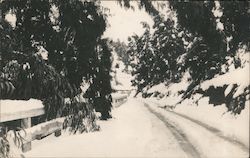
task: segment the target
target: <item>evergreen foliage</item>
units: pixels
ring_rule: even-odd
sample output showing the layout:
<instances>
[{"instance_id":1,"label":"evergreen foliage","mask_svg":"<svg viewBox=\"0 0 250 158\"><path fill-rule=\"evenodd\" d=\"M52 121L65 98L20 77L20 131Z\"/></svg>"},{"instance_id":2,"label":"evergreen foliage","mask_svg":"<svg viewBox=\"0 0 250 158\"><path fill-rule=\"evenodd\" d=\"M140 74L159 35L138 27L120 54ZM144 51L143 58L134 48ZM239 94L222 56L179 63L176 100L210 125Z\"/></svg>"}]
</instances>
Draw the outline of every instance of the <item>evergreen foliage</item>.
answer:
<instances>
[{"instance_id":1,"label":"evergreen foliage","mask_svg":"<svg viewBox=\"0 0 250 158\"><path fill-rule=\"evenodd\" d=\"M90 99L90 100L94 105L96 111L101 113L101 119L107 120L105 119L111 118L111 114L110 114L112 106L111 102L112 102L111 92L112 92L111 84L110 82L111 78L110 74L112 62L111 64L111 56L110 41L107 39L103 39L99 41L98 40L98 44L96 48L96 52L95 67L93 70L93 74L89 91L88 90L87 95Z\"/></svg>"},{"instance_id":2,"label":"evergreen foliage","mask_svg":"<svg viewBox=\"0 0 250 158\"><path fill-rule=\"evenodd\" d=\"M90 89L95 94L99 93L105 103L101 109L104 118L110 117L109 113L111 109L111 89L109 72L111 68L111 62L109 45L105 45L101 37L106 28L106 14L102 11L99 3L94 1L88 1L72 0L68 1L54 0L49 1L45 0L23 0L25 1L16 0L14 1L5 1L1 2L1 31L1 50L0 55L1 63L0 68L1 74L1 80L12 83L15 90L13 95L5 97L4 99L25 99L34 98L42 100L45 104L46 116L44 119L50 119L61 116L65 106L65 98L73 98L81 93L80 87L84 79L91 84ZM3 18L8 14L12 14L16 16L16 27L11 27ZM91 104L95 104L95 108L103 105L97 105L96 97L88 96ZM43 54L48 54L48 59L44 59ZM101 45L103 51L96 50ZM95 88L98 84L95 83L98 82L100 88Z\"/></svg>"},{"instance_id":3,"label":"evergreen foliage","mask_svg":"<svg viewBox=\"0 0 250 158\"><path fill-rule=\"evenodd\" d=\"M124 63L125 67L125 71L128 71L129 61L129 56L127 52L128 51L128 47L127 44L126 44L118 39L119 40L111 42L112 47L113 45L114 50L117 54L119 58L119 60L120 60Z\"/></svg>"},{"instance_id":4,"label":"evergreen foliage","mask_svg":"<svg viewBox=\"0 0 250 158\"><path fill-rule=\"evenodd\" d=\"M130 56L130 63L133 68L133 74L136 78L132 81L134 86L137 86L137 93L141 92L146 93L147 89L160 83L166 83L166 84L179 82L184 72L188 71L191 76L190 84L184 93L183 99L188 98L195 93L201 82L212 78L216 75L225 73L225 70L222 70L222 65L227 65L228 56L234 58L235 68L241 66L241 62L235 56L238 49L244 49L249 50L249 43L250 39L248 33L250 30L250 21L249 2L243 1L223 1L218 2L212 1L168 1L170 14L174 15L177 19L169 17L162 17L158 14L152 14L155 9L144 5L150 2L152 7L154 2L147 0L137 4L146 10L154 19L153 34L147 26L143 35L139 36L135 35L129 38L129 48L128 53ZM237 107L233 106L228 110L239 113L243 107ZM129 8L129 5L126 5L124 0L124 6ZM242 101L241 105L245 104Z\"/></svg>"},{"instance_id":5,"label":"evergreen foliage","mask_svg":"<svg viewBox=\"0 0 250 158\"><path fill-rule=\"evenodd\" d=\"M138 87L138 92L142 92L144 88L148 88L154 85L164 82L178 82L181 78L183 70L183 66L181 63L177 63L182 54L183 55L185 46L182 40L182 35L178 35L179 28L174 28L174 22L169 19L164 21L162 16L156 16L154 19L155 23L153 27L155 30L152 36L150 32L150 28L147 23L142 23L145 30L144 34L140 37L136 36L132 36L129 40L129 48L128 53L130 57L131 66L133 67L134 71L132 72L135 77L133 81L133 85Z\"/></svg>"}]
</instances>

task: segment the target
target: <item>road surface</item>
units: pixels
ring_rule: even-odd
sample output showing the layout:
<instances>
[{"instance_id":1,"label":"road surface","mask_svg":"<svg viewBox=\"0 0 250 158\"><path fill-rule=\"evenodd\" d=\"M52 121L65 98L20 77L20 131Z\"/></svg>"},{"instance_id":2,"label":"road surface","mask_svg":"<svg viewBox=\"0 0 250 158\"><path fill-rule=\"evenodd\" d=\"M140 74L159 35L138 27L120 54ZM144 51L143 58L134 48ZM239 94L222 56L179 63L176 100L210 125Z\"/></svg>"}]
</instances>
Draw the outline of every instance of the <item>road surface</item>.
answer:
<instances>
[{"instance_id":1,"label":"road surface","mask_svg":"<svg viewBox=\"0 0 250 158\"><path fill-rule=\"evenodd\" d=\"M224 157L228 158L232 157L249 157L248 149L239 144L221 137L216 131L210 130L202 126L198 123L190 120L177 114L159 108L154 104L147 102L146 103L141 100L130 98L127 103L124 104L118 108L113 110L113 114L114 118L108 121L100 121L99 123L102 129L100 132L89 133L78 135L67 135L65 134L57 138L53 136L50 136L42 140L32 142L32 150L24 154L27 157L109 157L176 157L180 158L219 157Z\"/></svg>"}]
</instances>

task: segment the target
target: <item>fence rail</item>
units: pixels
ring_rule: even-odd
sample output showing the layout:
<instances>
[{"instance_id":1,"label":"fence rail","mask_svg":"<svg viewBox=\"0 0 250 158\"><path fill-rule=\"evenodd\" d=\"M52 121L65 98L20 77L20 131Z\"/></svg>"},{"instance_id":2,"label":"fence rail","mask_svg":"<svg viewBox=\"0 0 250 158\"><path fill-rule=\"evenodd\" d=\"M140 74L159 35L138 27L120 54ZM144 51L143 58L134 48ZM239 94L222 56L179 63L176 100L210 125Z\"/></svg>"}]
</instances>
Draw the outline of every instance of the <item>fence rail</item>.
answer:
<instances>
[{"instance_id":1,"label":"fence rail","mask_svg":"<svg viewBox=\"0 0 250 158\"><path fill-rule=\"evenodd\" d=\"M64 119L65 118L59 118L52 120L33 126L32 125L31 121L32 117L40 116L45 114L44 106L41 101L39 102L38 100L34 101L27 101L7 100L9 101L4 100L0 100L0 124L2 123L20 120L21 124L21 127L26 130L24 131L20 131L20 133L24 139L24 140L21 147L22 148L22 152L26 152L31 150L32 146L31 143L32 141L37 139L39 140L50 134L54 133L55 136L60 136ZM128 95L129 94L114 94L113 97L113 103L112 103L114 107L118 107L122 104L127 101Z\"/></svg>"},{"instance_id":2,"label":"fence rail","mask_svg":"<svg viewBox=\"0 0 250 158\"><path fill-rule=\"evenodd\" d=\"M118 107L127 101L128 97L130 93L130 92L129 90L126 94L122 94L118 93L112 94L113 103L112 103L114 107Z\"/></svg>"},{"instance_id":3,"label":"fence rail","mask_svg":"<svg viewBox=\"0 0 250 158\"><path fill-rule=\"evenodd\" d=\"M37 100L32 100L26 101L22 100L16 101L18 100L0 100L0 123L11 122L11 121L20 120L21 124L20 123L21 127L22 128L26 131L19 131L23 138L24 138L23 142L21 146L23 152L27 152L27 151L31 150L31 142L36 139L41 139L46 136L50 134L55 133L55 136L59 136L61 134L62 124L62 119L57 119L53 120L33 126L32 127L31 118L33 117L40 116L44 114L45 114L44 106L41 101Z\"/></svg>"}]
</instances>

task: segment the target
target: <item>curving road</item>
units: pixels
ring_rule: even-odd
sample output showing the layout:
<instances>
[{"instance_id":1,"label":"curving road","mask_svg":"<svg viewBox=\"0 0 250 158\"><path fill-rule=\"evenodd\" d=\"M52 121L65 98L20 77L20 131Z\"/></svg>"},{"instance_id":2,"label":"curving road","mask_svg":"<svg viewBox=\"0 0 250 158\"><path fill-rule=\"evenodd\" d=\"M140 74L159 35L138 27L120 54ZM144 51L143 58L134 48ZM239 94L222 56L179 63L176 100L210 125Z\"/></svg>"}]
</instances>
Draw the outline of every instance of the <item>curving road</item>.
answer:
<instances>
[{"instance_id":1,"label":"curving road","mask_svg":"<svg viewBox=\"0 0 250 158\"><path fill-rule=\"evenodd\" d=\"M101 128L101 132L88 133L77 135L70 135L64 134L60 137L56 138L54 136L50 136L42 140L32 142L32 150L24 154L27 158L44 157L126 157L161 157L192 158L215 157L235 158L236 157L249 157L248 149L236 142L221 136L216 129L207 127L198 121L190 119L175 113L158 108L157 105L148 102L144 103L145 100L141 100L130 98L129 100L118 108L113 110L113 114L114 118L108 121L99 121Z\"/></svg>"},{"instance_id":2,"label":"curving road","mask_svg":"<svg viewBox=\"0 0 250 158\"><path fill-rule=\"evenodd\" d=\"M244 144L230 137L224 136L219 130L204 123L184 115L168 110L159 108L158 104L151 102L149 103L144 103L145 107L153 114L158 117L161 121L165 123L166 127L169 128L175 137L180 143L179 143L185 153L187 153L188 157L226 157L230 158L241 157L249 157L249 148Z\"/></svg>"},{"instance_id":3,"label":"curving road","mask_svg":"<svg viewBox=\"0 0 250 158\"><path fill-rule=\"evenodd\" d=\"M148 104L145 103L144 105L148 108L149 111L162 121L171 132L175 138L178 142L180 146L187 155L188 157L193 158L200 158L201 156L201 152L200 154L197 150L187 138L187 136L179 129L176 128L174 124L161 114L155 111L151 108L150 108Z\"/></svg>"}]
</instances>

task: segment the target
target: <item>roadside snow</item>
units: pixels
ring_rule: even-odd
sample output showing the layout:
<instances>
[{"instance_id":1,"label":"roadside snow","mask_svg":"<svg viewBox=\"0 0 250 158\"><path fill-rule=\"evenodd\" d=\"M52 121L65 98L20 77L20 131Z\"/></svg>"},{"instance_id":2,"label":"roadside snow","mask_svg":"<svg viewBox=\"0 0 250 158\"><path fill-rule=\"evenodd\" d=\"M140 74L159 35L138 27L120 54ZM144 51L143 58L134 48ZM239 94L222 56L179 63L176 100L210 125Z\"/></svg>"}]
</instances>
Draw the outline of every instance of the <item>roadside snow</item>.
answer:
<instances>
[{"instance_id":1,"label":"roadside snow","mask_svg":"<svg viewBox=\"0 0 250 158\"><path fill-rule=\"evenodd\" d=\"M224 136L231 137L243 143L247 146L249 147L249 118L250 120L249 113L249 102L248 100L245 104L245 108L241 113L240 115L234 115L227 111L227 106L226 108L225 104L216 106L213 105L208 103L208 97L207 97L200 99L198 102L198 107L193 101L197 99L188 99L184 100L181 104L177 105L173 110L174 112L179 113L204 123L221 131ZM169 103L167 102L160 102L156 99L151 98L146 100L152 101L162 107ZM199 98L198 94L193 98Z\"/></svg>"},{"instance_id":2,"label":"roadside snow","mask_svg":"<svg viewBox=\"0 0 250 158\"><path fill-rule=\"evenodd\" d=\"M212 106L214 105L208 103L208 98L206 97L207 98L202 98L198 103L199 106L195 105L189 101L184 101L181 105L175 106L177 107L173 110L176 112L183 114L207 124L220 130L225 136L234 138L245 144L245 145L249 147L249 102L248 100L245 104L245 108L241 113L240 115L235 115L227 111L227 107L223 104L218 106Z\"/></svg>"},{"instance_id":3,"label":"roadside snow","mask_svg":"<svg viewBox=\"0 0 250 158\"><path fill-rule=\"evenodd\" d=\"M164 83L160 83L160 84L154 86L147 91L149 93L160 92L164 93L167 89L166 90L166 85Z\"/></svg>"},{"instance_id":4,"label":"roadside snow","mask_svg":"<svg viewBox=\"0 0 250 158\"><path fill-rule=\"evenodd\" d=\"M180 83L171 84L168 86L161 84L154 86L147 92L151 93L157 91L165 95L163 98L156 97L153 95L149 98L147 100L155 102L162 107L173 108L177 104L176 108L172 110L178 113L200 121L212 127L216 128L222 132L225 136L233 138L245 144L249 149L249 93L246 97L245 108L239 115L235 115L229 112L225 104L214 106L213 104L209 104L209 97L204 97L200 94L195 94L189 99L185 99L181 104L177 103L182 99L182 95L177 92L185 91L188 85L188 78L190 77L187 72ZM249 69L250 67L248 57L249 59L249 54L243 54L245 59L243 67L237 69L233 69L229 72L222 75L217 76L210 80L204 81L200 86L205 92L210 86L219 87L228 86L224 92L225 96L229 94L235 84L238 86L233 96L235 98L244 93L246 87L250 86L249 77L250 70Z\"/></svg>"},{"instance_id":5,"label":"roadside snow","mask_svg":"<svg viewBox=\"0 0 250 158\"><path fill-rule=\"evenodd\" d=\"M150 88L147 92L150 93L159 92L165 94L169 92L171 92L171 94L175 95L179 91L184 90L188 87L189 83L187 81L189 77L190 79L190 77L189 73L185 73L182 78L181 82L177 83L173 83L167 86L166 85L165 83L161 83Z\"/></svg>"},{"instance_id":6,"label":"roadside snow","mask_svg":"<svg viewBox=\"0 0 250 158\"><path fill-rule=\"evenodd\" d=\"M114 118L108 121L100 121L101 131L92 133L86 133L79 135L69 135L64 133L61 137L55 138L53 135L42 140L32 142L33 145L32 150L24 154L27 157L103 157L186 157L185 153L181 149L177 141L176 141L171 133L162 122L149 112L143 105L144 104L131 98L129 101L113 111Z\"/></svg>"},{"instance_id":7,"label":"roadside snow","mask_svg":"<svg viewBox=\"0 0 250 158\"><path fill-rule=\"evenodd\" d=\"M235 97L244 92L244 88L250 85L249 80L250 66L248 62L244 68L239 68L231 72L225 73L227 74L220 75L210 80L205 81L201 84L201 88L204 90L208 89L210 86L219 87L223 87L223 85L228 85L235 84L240 85L240 88L238 88L237 94Z\"/></svg>"},{"instance_id":8,"label":"roadside snow","mask_svg":"<svg viewBox=\"0 0 250 158\"><path fill-rule=\"evenodd\" d=\"M194 146L201 154L202 155L208 157L223 157L227 158L242 157L248 157L249 155L249 151L247 151L239 146L229 142L230 141L226 141L212 132L193 122L189 120L179 116L169 111L159 108L158 108L157 104L152 104L151 102L150 107L163 116L168 120L170 120L175 126L177 128L184 132L184 133L189 140ZM244 130L247 130L245 126ZM206 115L207 116L202 116L204 117L208 116ZM186 108L187 109L191 107ZM226 120L229 121L231 120ZM229 123L228 121L227 124Z\"/></svg>"},{"instance_id":9,"label":"roadside snow","mask_svg":"<svg viewBox=\"0 0 250 158\"><path fill-rule=\"evenodd\" d=\"M179 95L180 90L181 91L185 91L189 85L188 78L190 78L190 74L188 72L184 74L182 79L181 82L177 83L173 83L167 86L166 85L162 83L152 87L148 90L148 94L149 93L159 92L165 96L162 98L156 97L155 98L153 94L151 97L153 99L157 99L157 102L163 105L174 105L179 102L182 98L182 95Z\"/></svg>"}]
</instances>

